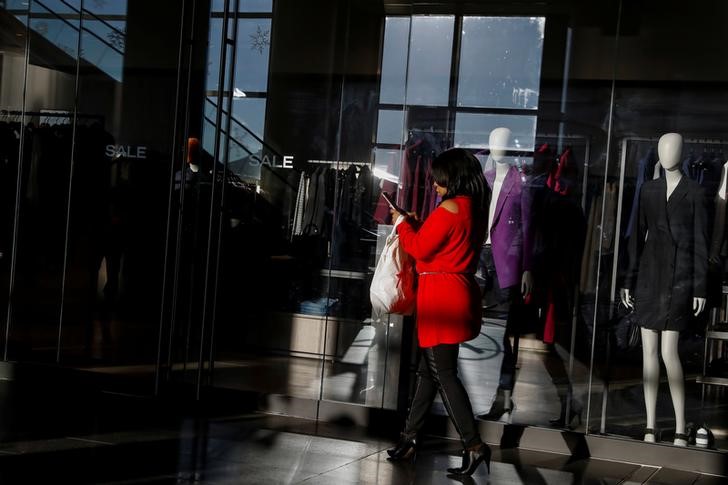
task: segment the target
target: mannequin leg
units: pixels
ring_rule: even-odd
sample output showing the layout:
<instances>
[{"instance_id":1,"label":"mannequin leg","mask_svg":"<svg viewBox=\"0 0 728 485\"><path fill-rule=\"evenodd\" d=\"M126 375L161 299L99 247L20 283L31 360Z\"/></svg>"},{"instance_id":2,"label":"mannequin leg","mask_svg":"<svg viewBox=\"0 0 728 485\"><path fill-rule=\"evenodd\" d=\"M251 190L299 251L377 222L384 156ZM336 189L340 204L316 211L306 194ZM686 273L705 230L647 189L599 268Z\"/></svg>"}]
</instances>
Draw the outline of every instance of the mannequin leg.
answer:
<instances>
[{"instance_id":1,"label":"mannequin leg","mask_svg":"<svg viewBox=\"0 0 728 485\"><path fill-rule=\"evenodd\" d=\"M676 434L685 434L685 389L683 369L678 353L678 348L679 332L667 330L662 332L661 345L661 352L663 361L666 369L670 391L676 418ZM676 438L674 444L681 446L687 446L687 440L680 438Z\"/></svg>"},{"instance_id":2,"label":"mannequin leg","mask_svg":"<svg viewBox=\"0 0 728 485\"><path fill-rule=\"evenodd\" d=\"M650 329L640 328L641 332L643 355L643 381L647 423L646 428L655 430L656 418L656 407L659 379L659 371L658 348L659 332ZM654 433L646 433L644 437L644 441L649 442L655 442L656 438Z\"/></svg>"}]
</instances>

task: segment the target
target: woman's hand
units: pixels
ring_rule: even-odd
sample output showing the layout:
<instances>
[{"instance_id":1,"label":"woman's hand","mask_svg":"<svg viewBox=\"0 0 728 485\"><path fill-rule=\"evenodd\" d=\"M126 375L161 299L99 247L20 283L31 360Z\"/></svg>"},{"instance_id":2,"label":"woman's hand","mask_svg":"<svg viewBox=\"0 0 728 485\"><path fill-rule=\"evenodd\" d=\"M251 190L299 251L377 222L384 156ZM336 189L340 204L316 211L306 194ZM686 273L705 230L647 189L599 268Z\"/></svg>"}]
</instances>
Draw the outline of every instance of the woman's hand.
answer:
<instances>
[{"instance_id":1,"label":"woman's hand","mask_svg":"<svg viewBox=\"0 0 728 485\"><path fill-rule=\"evenodd\" d=\"M409 217L416 221L420 220L419 219L416 213L417 212L405 212L407 213L400 212L392 208L391 207L390 212L392 216L392 223L396 223L400 217Z\"/></svg>"},{"instance_id":2,"label":"woman's hand","mask_svg":"<svg viewBox=\"0 0 728 485\"><path fill-rule=\"evenodd\" d=\"M393 208L390 208L390 212L392 216L392 220L393 224L396 224L399 219L399 218L404 216L405 215L401 213Z\"/></svg>"}]
</instances>

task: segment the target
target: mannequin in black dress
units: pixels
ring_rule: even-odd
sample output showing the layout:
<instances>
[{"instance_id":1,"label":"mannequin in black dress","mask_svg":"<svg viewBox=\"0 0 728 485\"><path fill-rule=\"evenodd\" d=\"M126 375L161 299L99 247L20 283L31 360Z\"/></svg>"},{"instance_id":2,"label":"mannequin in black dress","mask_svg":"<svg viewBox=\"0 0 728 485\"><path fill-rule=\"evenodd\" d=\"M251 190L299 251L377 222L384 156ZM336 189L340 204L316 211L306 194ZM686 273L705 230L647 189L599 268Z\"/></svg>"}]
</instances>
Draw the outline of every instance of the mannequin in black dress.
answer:
<instances>
[{"instance_id":1,"label":"mannequin in black dress","mask_svg":"<svg viewBox=\"0 0 728 485\"><path fill-rule=\"evenodd\" d=\"M658 146L659 162L665 170L665 177L646 182L641 189L639 201L639 229L632 234L629 243L630 264L624 287L619 293L625 306L635 309L641 332L643 355L643 374L647 424L644 437L645 442L655 442L656 406L659 380L658 342L666 369L676 418L675 446L686 446L685 423L685 391L683 369L678 353L679 331L686 329L692 318L705 310L706 278L708 258L707 219L704 188L681 174L680 167L683 141L681 135L669 132L660 138Z\"/></svg>"}]
</instances>

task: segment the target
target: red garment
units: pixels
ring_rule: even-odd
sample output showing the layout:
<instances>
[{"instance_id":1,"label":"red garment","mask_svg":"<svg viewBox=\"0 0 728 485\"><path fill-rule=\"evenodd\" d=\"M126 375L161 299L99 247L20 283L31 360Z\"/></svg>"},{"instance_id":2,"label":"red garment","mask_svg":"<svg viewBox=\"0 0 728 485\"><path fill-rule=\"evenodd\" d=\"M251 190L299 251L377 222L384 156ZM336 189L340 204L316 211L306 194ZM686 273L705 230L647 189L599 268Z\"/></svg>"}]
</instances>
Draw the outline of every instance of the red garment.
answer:
<instances>
[{"instance_id":1,"label":"red garment","mask_svg":"<svg viewBox=\"0 0 728 485\"><path fill-rule=\"evenodd\" d=\"M477 336L480 330L482 313L480 289L474 277L477 267L480 249L485 238L487 214L473 214L471 197L458 196L452 199L458 206L457 214L438 206L418 230L410 219L398 226L400 243L406 252L415 258L417 271L419 275L416 312L419 346L430 347L440 344L451 344L465 342Z\"/></svg>"}]
</instances>

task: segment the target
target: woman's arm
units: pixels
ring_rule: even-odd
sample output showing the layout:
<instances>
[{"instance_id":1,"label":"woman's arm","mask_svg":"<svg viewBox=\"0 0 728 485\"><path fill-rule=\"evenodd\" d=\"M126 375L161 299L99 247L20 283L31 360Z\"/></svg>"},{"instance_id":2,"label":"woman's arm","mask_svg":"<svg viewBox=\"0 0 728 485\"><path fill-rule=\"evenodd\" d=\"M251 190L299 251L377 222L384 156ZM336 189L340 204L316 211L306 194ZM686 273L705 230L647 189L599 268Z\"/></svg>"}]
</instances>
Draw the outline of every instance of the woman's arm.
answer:
<instances>
[{"instance_id":1,"label":"woman's arm","mask_svg":"<svg viewBox=\"0 0 728 485\"><path fill-rule=\"evenodd\" d=\"M405 251L417 260L426 260L431 259L446 242L451 233L452 217L452 212L441 205L427 218L417 231L413 224L417 222L408 217L397 226L397 230L400 238L400 242Z\"/></svg>"}]
</instances>

